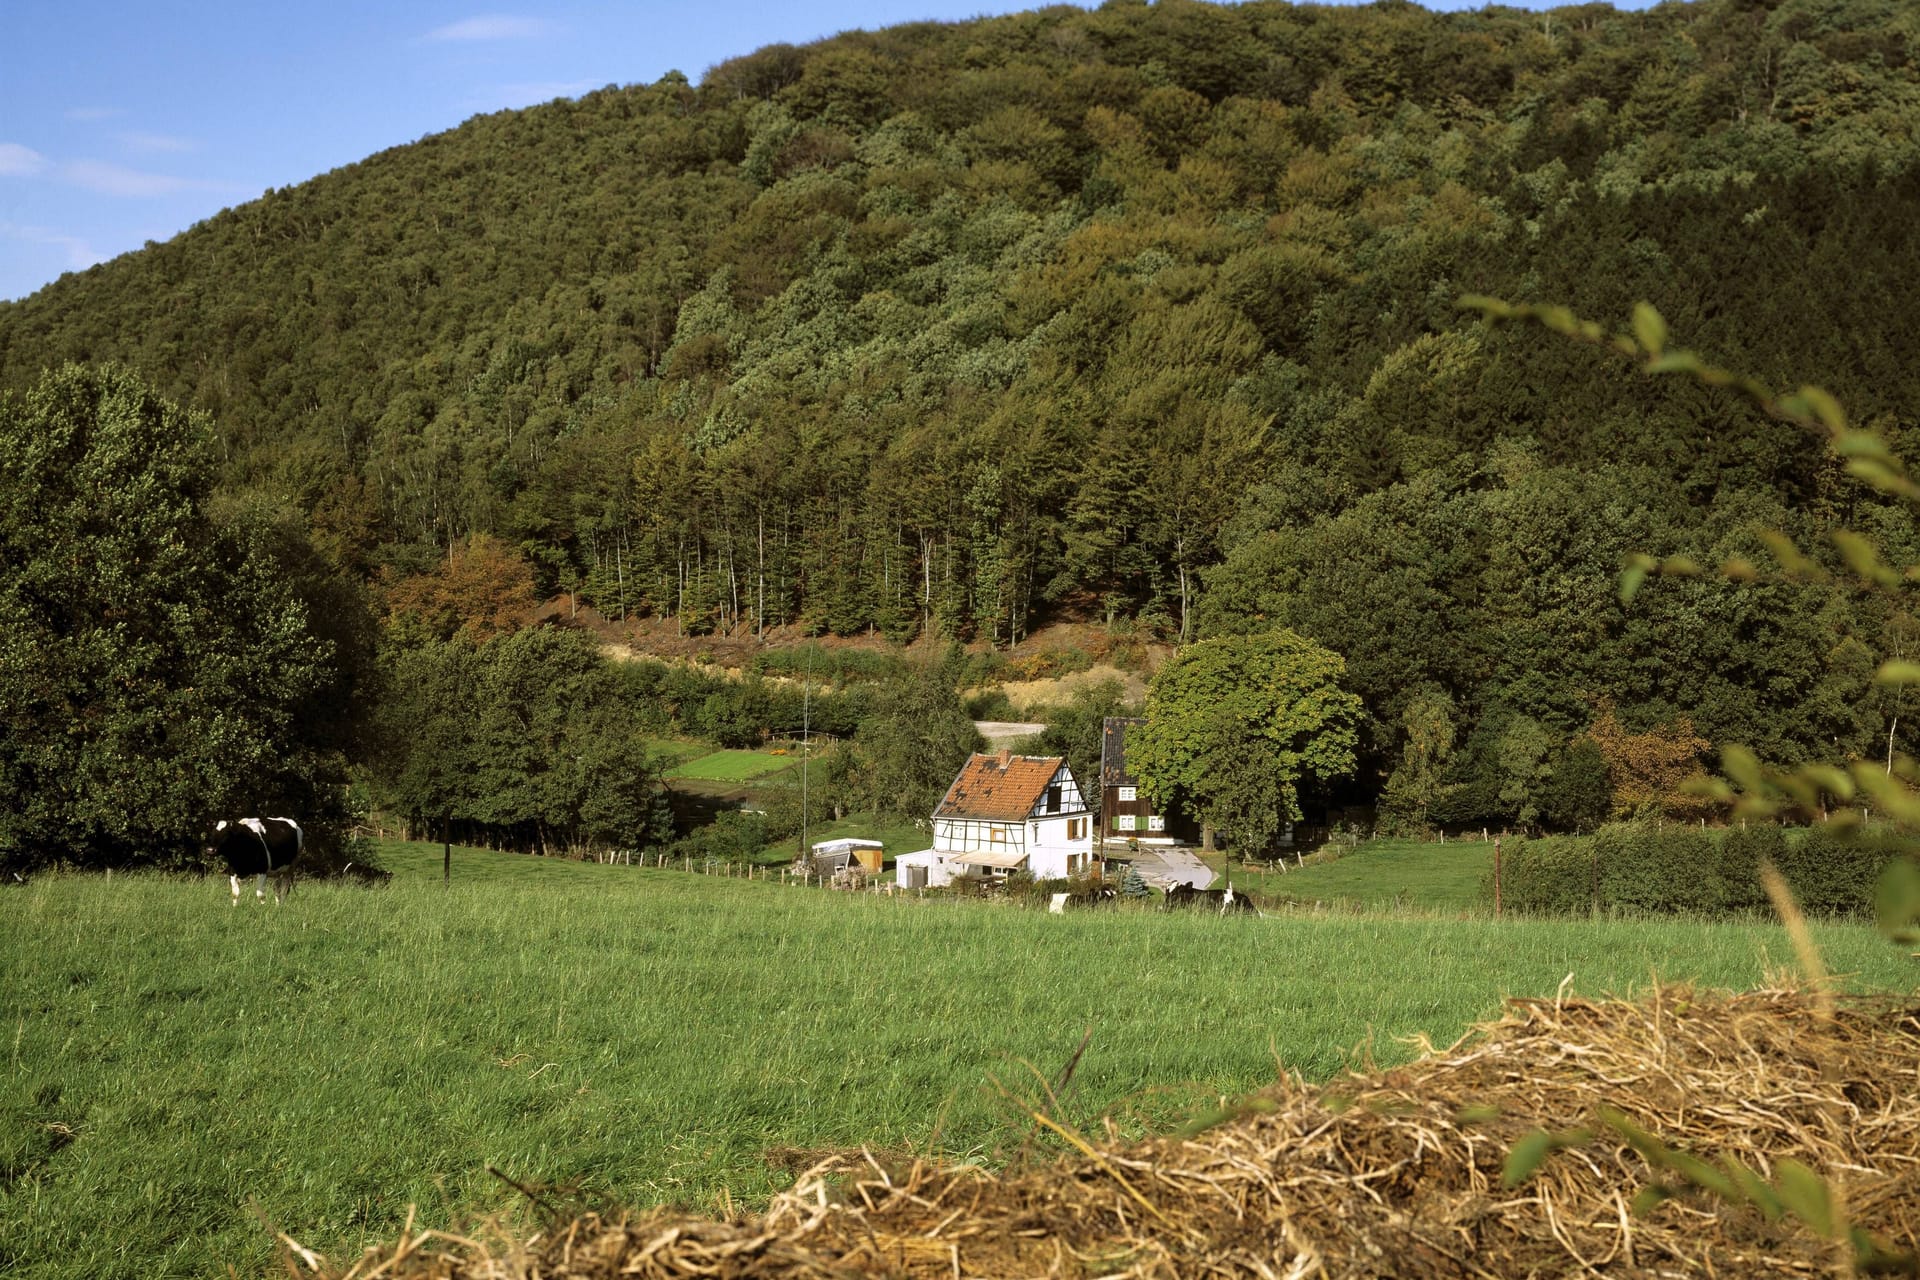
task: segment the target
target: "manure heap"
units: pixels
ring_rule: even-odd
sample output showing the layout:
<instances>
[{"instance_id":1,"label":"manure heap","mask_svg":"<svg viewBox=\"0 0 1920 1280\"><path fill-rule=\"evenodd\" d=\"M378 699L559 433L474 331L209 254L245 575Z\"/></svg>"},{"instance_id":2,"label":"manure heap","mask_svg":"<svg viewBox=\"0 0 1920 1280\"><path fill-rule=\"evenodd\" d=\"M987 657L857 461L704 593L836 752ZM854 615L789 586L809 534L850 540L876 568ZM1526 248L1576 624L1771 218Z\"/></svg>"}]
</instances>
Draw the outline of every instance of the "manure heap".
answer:
<instances>
[{"instance_id":1,"label":"manure heap","mask_svg":"<svg viewBox=\"0 0 1920 1280\"><path fill-rule=\"evenodd\" d=\"M1723 995L1666 987L1639 1001L1512 1000L1504 1017L1404 1067L1345 1077L1317 1088L1288 1080L1248 1099L1230 1117L1192 1136L1097 1147L1050 1165L1001 1175L872 1157L839 1158L813 1168L763 1215L725 1221L665 1212L552 1220L529 1238L494 1222L465 1235L417 1231L343 1269L287 1242L289 1271L348 1280L596 1280L603 1277L1104 1276L1445 1277L1848 1275L1863 1256L1841 1240L1848 1225L1876 1241L1864 1272L1910 1274L1920 1220L1920 1012L1909 997L1830 1000L1795 990ZM1502 1186L1510 1152L1544 1130L1567 1138L1512 1189ZM1712 1174L1738 1186L1736 1165L1784 1189L1785 1213L1749 1180L1740 1194L1700 1189ZM1808 1224L1810 1188L1831 1196L1825 1233ZM1657 1183L1672 1195L1653 1206L1633 1204ZM1677 1172L1672 1150L1704 1160ZM1821 1178L1796 1177L1795 1161Z\"/></svg>"}]
</instances>

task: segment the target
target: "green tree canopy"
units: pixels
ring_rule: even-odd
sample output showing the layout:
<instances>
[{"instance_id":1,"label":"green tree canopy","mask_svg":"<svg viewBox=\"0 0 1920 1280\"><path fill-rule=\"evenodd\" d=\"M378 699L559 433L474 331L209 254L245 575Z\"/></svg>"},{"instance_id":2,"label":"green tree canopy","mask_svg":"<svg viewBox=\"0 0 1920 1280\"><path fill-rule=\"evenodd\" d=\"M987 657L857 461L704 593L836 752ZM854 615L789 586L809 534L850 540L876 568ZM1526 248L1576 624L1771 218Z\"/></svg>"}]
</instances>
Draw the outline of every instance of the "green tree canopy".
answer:
<instances>
[{"instance_id":1,"label":"green tree canopy","mask_svg":"<svg viewBox=\"0 0 1920 1280\"><path fill-rule=\"evenodd\" d=\"M1146 724L1130 744L1130 764L1159 806L1183 800L1200 819L1249 852L1267 847L1283 819L1301 820L1300 787L1334 780L1353 772L1362 706L1358 697L1340 686L1346 665L1341 657L1287 629L1205 641L1185 647L1156 674L1148 688Z\"/></svg>"},{"instance_id":2,"label":"green tree canopy","mask_svg":"<svg viewBox=\"0 0 1920 1280\"><path fill-rule=\"evenodd\" d=\"M641 701L660 698L660 691L628 682L583 633L545 626L476 642L470 633L391 645L389 693L382 710L384 747L376 773L387 802L431 830L450 820L464 839L542 853L643 849L665 841L671 834L658 760L648 752Z\"/></svg>"},{"instance_id":3,"label":"green tree canopy","mask_svg":"<svg viewBox=\"0 0 1920 1280\"><path fill-rule=\"evenodd\" d=\"M840 768L848 775L837 784L854 796L864 792L877 812L919 818L928 817L968 757L985 746L956 690L965 664L964 651L953 645L944 659L891 683L881 692L871 713L861 722L856 740Z\"/></svg>"},{"instance_id":4,"label":"green tree canopy","mask_svg":"<svg viewBox=\"0 0 1920 1280\"><path fill-rule=\"evenodd\" d=\"M206 509L214 466L207 423L162 400L127 372L70 366L44 377L32 391L0 400L0 669L0 865L31 866L59 860L106 866L179 858L217 817L311 801L322 762L300 708L332 678L333 646L314 635L307 610L276 563L270 531L254 524L222 529Z\"/></svg>"}]
</instances>

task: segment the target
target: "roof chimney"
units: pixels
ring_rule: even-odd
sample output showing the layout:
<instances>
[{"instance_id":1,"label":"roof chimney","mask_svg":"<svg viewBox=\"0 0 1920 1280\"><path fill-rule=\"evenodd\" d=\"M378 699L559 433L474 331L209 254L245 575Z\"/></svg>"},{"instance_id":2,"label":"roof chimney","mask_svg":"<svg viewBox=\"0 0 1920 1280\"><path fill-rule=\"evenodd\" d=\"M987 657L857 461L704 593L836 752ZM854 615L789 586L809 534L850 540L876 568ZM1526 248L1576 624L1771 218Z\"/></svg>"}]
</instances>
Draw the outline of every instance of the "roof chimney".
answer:
<instances>
[{"instance_id":1,"label":"roof chimney","mask_svg":"<svg viewBox=\"0 0 1920 1280\"><path fill-rule=\"evenodd\" d=\"M1003 771L1009 767L1012 757L1011 749L1003 747L998 753L998 762L999 766Z\"/></svg>"}]
</instances>

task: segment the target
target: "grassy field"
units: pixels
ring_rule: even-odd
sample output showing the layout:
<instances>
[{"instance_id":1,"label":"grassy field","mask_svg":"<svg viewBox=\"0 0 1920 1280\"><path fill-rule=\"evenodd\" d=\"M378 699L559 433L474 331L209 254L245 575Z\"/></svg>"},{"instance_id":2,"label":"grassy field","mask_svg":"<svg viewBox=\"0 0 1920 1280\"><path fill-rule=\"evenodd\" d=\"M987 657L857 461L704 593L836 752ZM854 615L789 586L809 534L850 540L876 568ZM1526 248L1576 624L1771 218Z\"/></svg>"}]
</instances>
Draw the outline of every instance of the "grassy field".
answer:
<instances>
[{"instance_id":1,"label":"grassy field","mask_svg":"<svg viewBox=\"0 0 1920 1280\"><path fill-rule=\"evenodd\" d=\"M645 740L647 750L655 759L664 758L671 767L705 755L716 749L712 743L682 738L654 737Z\"/></svg>"},{"instance_id":2,"label":"grassy field","mask_svg":"<svg viewBox=\"0 0 1920 1280\"><path fill-rule=\"evenodd\" d=\"M1481 910L1480 884L1492 869L1493 846L1478 841L1441 843L1378 838L1334 859L1322 855L1303 866L1282 872L1251 869L1237 863L1230 869L1234 883L1260 895L1306 903L1329 902L1378 909L1409 909L1454 913ZM1217 871L1225 871L1225 862L1217 857L1211 861Z\"/></svg>"},{"instance_id":3,"label":"grassy field","mask_svg":"<svg viewBox=\"0 0 1920 1280\"><path fill-rule=\"evenodd\" d=\"M336 1258L397 1230L412 1202L432 1221L516 1199L485 1168L631 1201L713 1205L723 1188L750 1203L789 1177L769 1151L869 1144L998 1159L1023 1133L990 1077L1032 1093L1024 1061L1052 1073L1093 1028L1066 1106L1083 1125L1108 1112L1131 1128L1164 1123L1272 1079L1276 1064L1324 1079L1367 1040L1383 1060L1410 1052L1395 1038L1421 1031L1445 1041L1512 993L1549 993L1571 972L1577 992L1623 991L1660 975L1744 988L1790 960L1785 936L1765 926L1366 918L1255 919L1112 912L1056 917L1009 907L843 895L771 884L457 850L453 889L439 887L437 846L389 852L397 876L385 889L305 884L284 907L228 906L225 880L43 878L0 894L0 1274L39 1277L178 1277L263 1271L273 1252L254 1211ZM1912 962L1862 927L1817 929L1830 965L1863 985L1912 986Z\"/></svg>"},{"instance_id":4,"label":"grassy field","mask_svg":"<svg viewBox=\"0 0 1920 1280\"><path fill-rule=\"evenodd\" d=\"M726 782L741 782L761 779L798 766L799 756L791 754L774 755L767 751L734 749L720 749L684 761L665 771L666 778Z\"/></svg>"},{"instance_id":5,"label":"grassy field","mask_svg":"<svg viewBox=\"0 0 1920 1280\"><path fill-rule=\"evenodd\" d=\"M595 883L605 885L608 875L628 868L557 858L542 858L457 845L452 848L451 882L460 886L517 886ZM393 874L397 883L441 885L445 867L443 845L400 841L375 841L379 865ZM295 891L304 894L309 886L303 883Z\"/></svg>"}]
</instances>

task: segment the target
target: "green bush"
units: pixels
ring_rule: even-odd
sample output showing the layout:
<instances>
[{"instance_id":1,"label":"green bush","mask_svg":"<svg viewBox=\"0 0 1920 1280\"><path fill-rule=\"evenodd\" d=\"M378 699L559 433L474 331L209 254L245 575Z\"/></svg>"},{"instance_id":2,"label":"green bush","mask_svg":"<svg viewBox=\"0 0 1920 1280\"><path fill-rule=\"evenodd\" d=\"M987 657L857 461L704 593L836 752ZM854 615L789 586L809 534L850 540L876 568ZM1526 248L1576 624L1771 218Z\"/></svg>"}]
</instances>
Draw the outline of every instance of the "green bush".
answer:
<instances>
[{"instance_id":1,"label":"green bush","mask_svg":"<svg viewBox=\"0 0 1920 1280\"><path fill-rule=\"evenodd\" d=\"M1775 858L1784 878L1802 909L1811 914L1865 915L1872 913L1877 884L1887 865L1896 857L1911 854L1912 842L1871 835L1857 835L1819 825L1786 842L1781 856Z\"/></svg>"},{"instance_id":2,"label":"green bush","mask_svg":"<svg viewBox=\"0 0 1920 1280\"><path fill-rule=\"evenodd\" d=\"M753 658L751 668L755 673L812 681L817 685L826 683L843 684L855 682L897 679L908 673L908 663L904 656L896 652L840 647L829 647L814 643L764 650Z\"/></svg>"},{"instance_id":3,"label":"green bush","mask_svg":"<svg viewBox=\"0 0 1920 1280\"><path fill-rule=\"evenodd\" d=\"M1577 837L1552 837L1514 841L1502 851L1501 897L1503 908L1526 914L1582 914L1589 909L1592 897L1592 839ZM1493 897L1490 876L1484 891L1488 902Z\"/></svg>"},{"instance_id":4,"label":"green bush","mask_svg":"<svg viewBox=\"0 0 1920 1280\"><path fill-rule=\"evenodd\" d=\"M996 685L968 696L965 701L969 715L976 721L1020 722L1024 719L1023 715L1012 703L1003 688Z\"/></svg>"},{"instance_id":5,"label":"green bush","mask_svg":"<svg viewBox=\"0 0 1920 1280\"><path fill-rule=\"evenodd\" d=\"M1803 910L1816 915L1866 915L1872 913L1877 885L1893 858L1917 856L1914 841L1887 837L1857 837L1822 826L1792 835L1770 824L1711 833L1682 826L1636 823L1608 825L1591 837L1553 837L1509 842L1503 853L1502 898L1504 908L1526 914L1578 915L1596 906L1654 913L1727 914L1768 910L1768 900L1758 874L1763 860L1776 864ZM1483 882L1483 900L1492 903L1492 875Z\"/></svg>"},{"instance_id":6,"label":"green bush","mask_svg":"<svg viewBox=\"0 0 1920 1280\"><path fill-rule=\"evenodd\" d=\"M1658 912L1709 912L1721 909L1719 861L1713 838L1702 830L1640 823L1610 825L1595 835L1600 901L1602 905Z\"/></svg>"},{"instance_id":7,"label":"green bush","mask_svg":"<svg viewBox=\"0 0 1920 1280\"><path fill-rule=\"evenodd\" d=\"M1768 899L1760 879L1759 868L1766 860L1783 867L1787 861L1787 842L1784 832L1777 826L1761 825L1729 830L1719 839L1716 871L1720 886L1720 908L1729 912L1752 911L1767 908Z\"/></svg>"}]
</instances>

